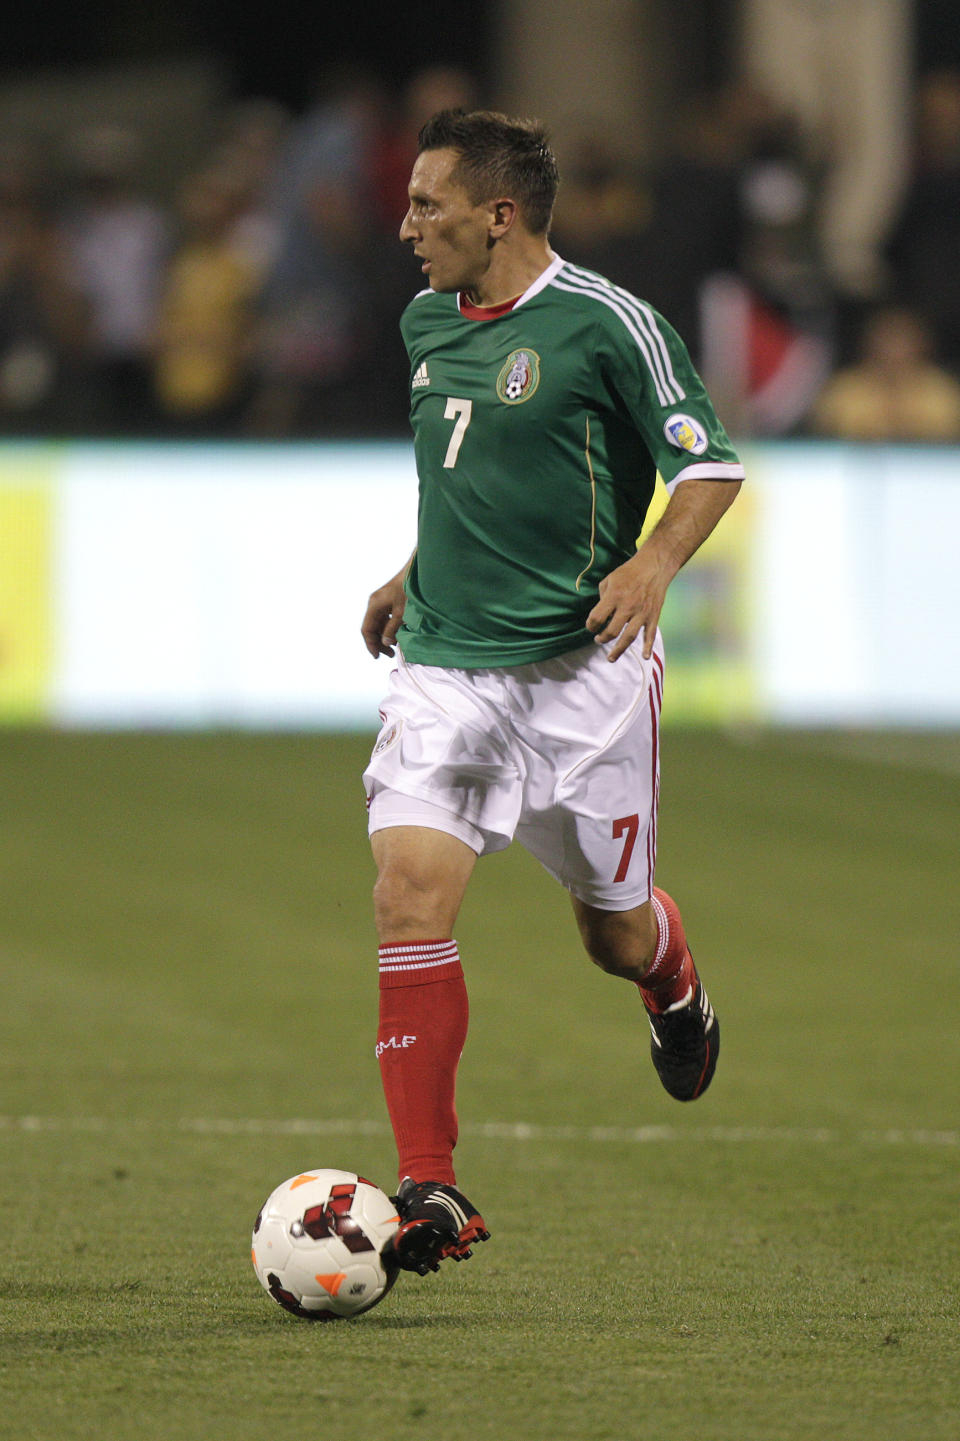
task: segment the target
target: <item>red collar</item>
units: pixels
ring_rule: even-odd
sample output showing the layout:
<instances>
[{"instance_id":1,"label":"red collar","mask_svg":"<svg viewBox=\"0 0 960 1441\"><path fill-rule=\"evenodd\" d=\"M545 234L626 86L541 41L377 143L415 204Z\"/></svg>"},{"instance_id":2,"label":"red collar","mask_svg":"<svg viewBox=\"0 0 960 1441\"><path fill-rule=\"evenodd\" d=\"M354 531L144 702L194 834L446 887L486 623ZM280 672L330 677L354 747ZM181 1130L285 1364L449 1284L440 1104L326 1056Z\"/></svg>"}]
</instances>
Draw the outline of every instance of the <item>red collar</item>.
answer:
<instances>
[{"instance_id":1,"label":"red collar","mask_svg":"<svg viewBox=\"0 0 960 1441\"><path fill-rule=\"evenodd\" d=\"M496 305L482 307L476 306L465 300L463 293L458 293L458 304L461 314L468 319L481 321L494 319L512 310L521 297L517 296L505 302Z\"/></svg>"}]
</instances>

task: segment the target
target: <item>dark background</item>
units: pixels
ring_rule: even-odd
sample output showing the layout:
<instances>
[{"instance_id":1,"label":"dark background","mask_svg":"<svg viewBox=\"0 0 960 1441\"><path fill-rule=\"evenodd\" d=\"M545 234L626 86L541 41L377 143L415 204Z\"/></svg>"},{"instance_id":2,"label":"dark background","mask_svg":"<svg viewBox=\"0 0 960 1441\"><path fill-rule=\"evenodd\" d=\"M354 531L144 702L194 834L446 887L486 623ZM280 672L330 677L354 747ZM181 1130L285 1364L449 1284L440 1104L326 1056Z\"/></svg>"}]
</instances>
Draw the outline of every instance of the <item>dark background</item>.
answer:
<instances>
[{"instance_id":1,"label":"dark background","mask_svg":"<svg viewBox=\"0 0 960 1441\"><path fill-rule=\"evenodd\" d=\"M59 12L55 25L46 6L24 4L5 17L0 81L40 68L207 54L226 65L228 85L235 96L266 95L299 109L311 98L318 80L329 68L345 61L368 64L386 81L400 83L423 63L453 62L467 67L489 86L495 83L497 5L488 3L450 3L420 7L338 3L243 5L214 0L199 4L145 4L143 0L91 0ZM732 67L737 6L734 0L690 0L671 19L691 84L723 79ZM917 70L960 62L960 23L957 0L915 0L915 37Z\"/></svg>"},{"instance_id":2,"label":"dark background","mask_svg":"<svg viewBox=\"0 0 960 1441\"><path fill-rule=\"evenodd\" d=\"M423 63L457 62L487 80L495 6L453 3L432 9L427 20L415 7L377 4L290 4L246 6L213 0L194 5L145 4L143 0L95 0L63 11L54 27L44 6L24 6L6 22L0 80L40 68L207 54L226 66L228 84L234 96L267 95L297 109L308 103L321 76L343 61L370 65L384 81L399 83Z\"/></svg>"}]
</instances>

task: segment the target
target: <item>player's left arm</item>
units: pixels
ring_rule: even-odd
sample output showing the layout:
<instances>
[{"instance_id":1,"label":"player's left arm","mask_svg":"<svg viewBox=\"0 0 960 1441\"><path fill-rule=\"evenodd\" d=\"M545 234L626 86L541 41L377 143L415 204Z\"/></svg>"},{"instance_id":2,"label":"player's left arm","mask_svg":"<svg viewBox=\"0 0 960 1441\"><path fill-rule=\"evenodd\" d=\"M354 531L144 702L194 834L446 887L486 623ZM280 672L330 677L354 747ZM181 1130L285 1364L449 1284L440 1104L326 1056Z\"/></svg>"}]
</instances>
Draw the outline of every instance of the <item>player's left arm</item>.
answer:
<instances>
[{"instance_id":1,"label":"player's left arm","mask_svg":"<svg viewBox=\"0 0 960 1441\"><path fill-rule=\"evenodd\" d=\"M642 629L644 659L651 655L659 618L668 586L683 565L705 541L734 500L743 482L690 478L678 482L658 524L634 556L604 577L599 583L599 599L585 620L597 643L615 641L606 658L613 663L633 644Z\"/></svg>"}]
</instances>

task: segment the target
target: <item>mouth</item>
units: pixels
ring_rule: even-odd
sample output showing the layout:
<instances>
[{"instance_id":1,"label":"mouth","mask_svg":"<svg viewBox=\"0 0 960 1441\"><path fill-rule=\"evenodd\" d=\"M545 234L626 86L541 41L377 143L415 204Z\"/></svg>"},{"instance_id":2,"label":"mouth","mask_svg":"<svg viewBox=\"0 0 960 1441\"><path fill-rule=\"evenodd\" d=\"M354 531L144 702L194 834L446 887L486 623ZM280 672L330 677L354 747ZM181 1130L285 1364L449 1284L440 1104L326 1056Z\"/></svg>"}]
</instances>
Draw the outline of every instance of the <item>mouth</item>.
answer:
<instances>
[{"instance_id":1,"label":"mouth","mask_svg":"<svg viewBox=\"0 0 960 1441\"><path fill-rule=\"evenodd\" d=\"M429 273L431 262L418 252L414 251L414 255L422 262L421 266L421 270L423 274Z\"/></svg>"}]
</instances>

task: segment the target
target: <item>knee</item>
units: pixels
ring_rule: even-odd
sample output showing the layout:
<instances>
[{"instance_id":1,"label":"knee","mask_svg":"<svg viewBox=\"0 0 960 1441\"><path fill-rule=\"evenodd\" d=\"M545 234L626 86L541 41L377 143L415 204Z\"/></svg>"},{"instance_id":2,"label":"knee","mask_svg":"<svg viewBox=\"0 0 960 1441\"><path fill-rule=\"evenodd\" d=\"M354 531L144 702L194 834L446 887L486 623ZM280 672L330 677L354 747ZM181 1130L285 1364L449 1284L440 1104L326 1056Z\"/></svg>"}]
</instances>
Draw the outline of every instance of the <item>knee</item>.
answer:
<instances>
[{"instance_id":1,"label":"knee","mask_svg":"<svg viewBox=\"0 0 960 1441\"><path fill-rule=\"evenodd\" d=\"M592 912L579 918L582 941L590 959L606 973L638 982L649 969L656 954L657 939L656 922L648 905L629 912Z\"/></svg>"},{"instance_id":2,"label":"knee","mask_svg":"<svg viewBox=\"0 0 960 1441\"><path fill-rule=\"evenodd\" d=\"M381 867L373 891L375 923L381 941L394 940L435 938L448 934L450 923L447 918L447 907L441 888L403 863L391 861Z\"/></svg>"},{"instance_id":3,"label":"knee","mask_svg":"<svg viewBox=\"0 0 960 1441\"><path fill-rule=\"evenodd\" d=\"M653 960L654 952L632 946L624 947L606 942L587 946L587 952L591 960L601 969L608 974L638 982L648 970Z\"/></svg>"},{"instance_id":4,"label":"knee","mask_svg":"<svg viewBox=\"0 0 960 1441\"><path fill-rule=\"evenodd\" d=\"M381 944L385 943L450 937L464 892L476 860L476 854L467 844L441 830L421 827L386 827L373 833L372 846L378 874L374 890L375 919Z\"/></svg>"}]
</instances>

